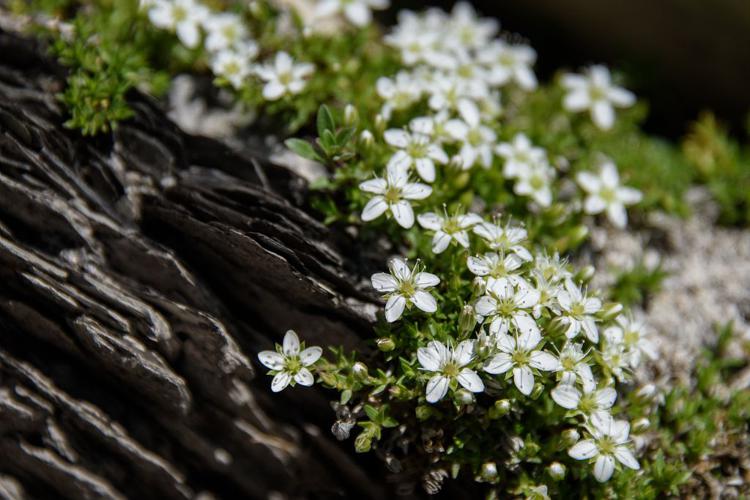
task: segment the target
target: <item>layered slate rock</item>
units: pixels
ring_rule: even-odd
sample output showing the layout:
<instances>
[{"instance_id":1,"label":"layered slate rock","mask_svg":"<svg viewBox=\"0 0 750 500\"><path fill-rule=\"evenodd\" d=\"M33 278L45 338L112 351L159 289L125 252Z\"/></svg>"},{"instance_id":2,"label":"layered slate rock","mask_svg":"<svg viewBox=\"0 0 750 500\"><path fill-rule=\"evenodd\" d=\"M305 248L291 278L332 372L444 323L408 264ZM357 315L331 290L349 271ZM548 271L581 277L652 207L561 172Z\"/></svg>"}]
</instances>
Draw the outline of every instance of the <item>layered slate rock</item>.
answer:
<instances>
[{"instance_id":1,"label":"layered slate rock","mask_svg":"<svg viewBox=\"0 0 750 500\"><path fill-rule=\"evenodd\" d=\"M34 42L0 32L0 498L267 498L276 491L285 497L384 497L388 490L385 470L376 460L354 456L350 442L338 444L328 430L333 418L328 400L336 396L321 389L291 389L273 397L254 355L281 339L286 329L295 328L311 345L340 345L366 353L375 303L356 271L364 258L345 234L328 230L296 204L304 200L304 183L285 169L266 160L261 152L235 151L216 141L186 135L174 126L154 103L142 95L131 96L136 115L107 137L85 138L64 128L65 114L55 98L65 76Z\"/></svg>"}]
</instances>

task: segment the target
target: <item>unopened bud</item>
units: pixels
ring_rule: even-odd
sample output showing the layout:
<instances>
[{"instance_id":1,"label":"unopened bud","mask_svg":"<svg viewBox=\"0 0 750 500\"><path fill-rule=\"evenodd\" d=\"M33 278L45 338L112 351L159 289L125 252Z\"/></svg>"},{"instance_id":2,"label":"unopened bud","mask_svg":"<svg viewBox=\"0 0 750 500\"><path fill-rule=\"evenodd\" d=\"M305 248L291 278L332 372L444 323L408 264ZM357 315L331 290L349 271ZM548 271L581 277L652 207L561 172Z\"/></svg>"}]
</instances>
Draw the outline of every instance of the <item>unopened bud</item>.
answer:
<instances>
[{"instance_id":1,"label":"unopened bud","mask_svg":"<svg viewBox=\"0 0 750 500\"><path fill-rule=\"evenodd\" d=\"M580 437L580 433L575 429L568 429L562 432L562 437L565 443L569 446L574 444L579 441Z\"/></svg>"},{"instance_id":2,"label":"unopened bud","mask_svg":"<svg viewBox=\"0 0 750 500\"><path fill-rule=\"evenodd\" d=\"M653 398L657 391L657 387L653 384L649 383L650 384L646 384L640 388L635 393L637 397L647 400Z\"/></svg>"},{"instance_id":3,"label":"unopened bud","mask_svg":"<svg viewBox=\"0 0 750 500\"><path fill-rule=\"evenodd\" d=\"M530 396L532 400L535 400L539 398L544 390L544 385L542 384L535 384L535 385Z\"/></svg>"},{"instance_id":4,"label":"unopened bud","mask_svg":"<svg viewBox=\"0 0 750 500\"><path fill-rule=\"evenodd\" d=\"M632 427L634 432L642 432L649 428L650 424L650 422L648 418L644 417L638 419L633 423L633 427Z\"/></svg>"},{"instance_id":5,"label":"unopened bud","mask_svg":"<svg viewBox=\"0 0 750 500\"><path fill-rule=\"evenodd\" d=\"M571 230L570 234L569 232L570 242L569 247L574 248L581 244L588 236L590 231L587 226L581 225Z\"/></svg>"},{"instance_id":6,"label":"unopened bud","mask_svg":"<svg viewBox=\"0 0 750 500\"><path fill-rule=\"evenodd\" d=\"M558 462L554 462L548 466L548 471L549 475L555 480L559 481L565 477L566 471L566 466Z\"/></svg>"},{"instance_id":7,"label":"unopened bud","mask_svg":"<svg viewBox=\"0 0 750 500\"><path fill-rule=\"evenodd\" d=\"M395 348L395 344L393 340L389 338L381 338L376 340L376 344L379 350L383 352L390 352Z\"/></svg>"},{"instance_id":8,"label":"unopened bud","mask_svg":"<svg viewBox=\"0 0 750 500\"><path fill-rule=\"evenodd\" d=\"M450 158L447 168L451 170L464 170L464 162L461 156L457 154Z\"/></svg>"},{"instance_id":9,"label":"unopened bud","mask_svg":"<svg viewBox=\"0 0 750 500\"><path fill-rule=\"evenodd\" d=\"M472 332L476 324L476 315L473 307L467 304L463 307L459 317L459 332L462 337Z\"/></svg>"},{"instance_id":10,"label":"unopened bud","mask_svg":"<svg viewBox=\"0 0 750 500\"><path fill-rule=\"evenodd\" d=\"M387 126L387 121L383 115L382 114L378 114L375 118L374 123L374 127L377 134L382 135L385 130Z\"/></svg>"},{"instance_id":11,"label":"unopened bud","mask_svg":"<svg viewBox=\"0 0 750 500\"><path fill-rule=\"evenodd\" d=\"M352 371L354 375L360 378L364 378L368 375L368 370L365 364L361 362L357 362L352 366Z\"/></svg>"},{"instance_id":12,"label":"unopened bud","mask_svg":"<svg viewBox=\"0 0 750 500\"><path fill-rule=\"evenodd\" d=\"M347 104L344 111L344 124L347 126L351 126L355 125L358 121L359 117L357 109L351 104Z\"/></svg>"},{"instance_id":13,"label":"unopened bud","mask_svg":"<svg viewBox=\"0 0 750 500\"><path fill-rule=\"evenodd\" d=\"M421 405L416 407L415 413L418 420L426 420L431 416L433 411L431 407L426 405Z\"/></svg>"},{"instance_id":14,"label":"unopened bud","mask_svg":"<svg viewBox=\"0 0 750 500\"><path fill-rule=\"evenodd\" d=\"M457 402L462 405L469 405L475 402L475 397L473 393L467 390L462 388L455 392L454 397Z\"/></svg>"},{"instance_id":15,"label":"unopened bud","mask_svg":"<svg viewBox=\"0 0 750 500\"><path fill-rule=\"evenodd\" d=\"M368 130L363 130L359 136L359 144L361 148L366 150L370 148L374 144L375 138L373 134Z\"/></svg>"},{"instance_id":16,"label":"unopened bud","mask_svg":"<svg viewBox=\"0 0 750 500\"><path fill-rule=\"evenodd\" d=\"M608 321L613 319L617 317L621 313L623 309L623 305L619 303L613 303L606 303L603 307L599 314L601 319L604 321Z\"/></svg>"},{"instance_id":17,"label":"unopened bud","mask_svg":"<svg viewBox=\"0 0 750 500\"><path fill-rule=\"evenodd\" d=\"M548 335L553 336L559 336L564 335L567 331L570 325L570 321L567 317L559 316L551 320L546 329Z\"/></svg>"},{"instance_id":18,"label":"unopened bud","mask_svg":"<svg viewBox=\"0 0 750 500\"><path fill-rule=\"evenodd\" d=\"M508 414L511 409L511 405L510 400L505 399L495 401L494 405L489 409L489 414L490 418L496 419L504 416Z\"/></svg>"},{"instance_id":19,"label":"unopened bud","mask_svg":"<svg viewBox=\"0 0 750 500\"><path fill-rule=\"evenodd\" d=\"M498 473L497 466L495 462L486 462L482 465L481 472L481 477L486 481L493 481L498 477Z\"/></svg>"},{"instance_id":20,"label":"unopened bud","mask_svg":"<svg viewBox=\"0 0 750 500\"><path fill-rule=\"evenodd\" d=\"M477 276L473 279L472 284L472 297L479 297L485 294L486 290L486 281L482 278Z\"/></svg>"},{"instance_id":21,"label":"unopened bud","mask_svg":"<svg viewBox=\"0 0 750 500\"><path fill-rule=\"evenodd\" d=\"M588 283L593 277L595 273L595 269L592 265L587 265L582 268L578 271L574 277L574 281L584 283Z\"/></svg>"}]
</instances>

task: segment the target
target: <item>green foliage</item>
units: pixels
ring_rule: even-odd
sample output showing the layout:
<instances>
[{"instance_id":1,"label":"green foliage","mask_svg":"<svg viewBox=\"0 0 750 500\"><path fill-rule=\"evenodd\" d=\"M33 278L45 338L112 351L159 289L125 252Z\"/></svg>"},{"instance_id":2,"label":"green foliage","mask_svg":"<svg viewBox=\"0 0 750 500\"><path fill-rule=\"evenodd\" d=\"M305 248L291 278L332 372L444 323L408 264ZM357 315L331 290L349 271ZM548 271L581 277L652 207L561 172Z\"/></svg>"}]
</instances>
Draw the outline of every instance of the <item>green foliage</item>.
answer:
<instances>
[{"instance_id":1,"label":"green foliage","mask_svg":"<svg viewBox=\"0 0 750 500\"><path fill-rule=\"evenodd\" d=\"M692 127L690 132L683 143L684 154L696 172L697 180L707 186L720 207L720 222L725 224L746 226L750 225L750 150L747 146L743 147L729 136L712 115L707 113L702 116Z\"/></svg>"}]
</instances>

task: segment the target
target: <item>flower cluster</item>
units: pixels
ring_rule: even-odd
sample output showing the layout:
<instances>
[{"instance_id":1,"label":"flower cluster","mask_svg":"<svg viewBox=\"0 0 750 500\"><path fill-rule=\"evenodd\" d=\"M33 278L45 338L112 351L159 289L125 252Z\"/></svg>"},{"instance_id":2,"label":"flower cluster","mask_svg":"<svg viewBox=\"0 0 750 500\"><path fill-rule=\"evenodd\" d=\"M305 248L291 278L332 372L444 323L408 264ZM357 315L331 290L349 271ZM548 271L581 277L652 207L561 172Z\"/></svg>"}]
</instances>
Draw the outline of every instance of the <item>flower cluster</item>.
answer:
<instances>
[{"instance_id":1,"label":"flower cluster","mask_svg":"<svg viewBox=\"0 0 750 500\"><path fill-rule=\"evenodd\" d=\"M280 51L269 61L262 63L256 61L260 50L258 43L253 39L240 15L228 12L213 12L197 0L141 0L141 5L147 12L149 20L155 27L174 32L182 44L189 49L203 48L208 56L210 66L214 74L238 91L253 81L263 84L262 95L266 101L274 101L288 95L300 94L306 87L308 78L315 69L311 63L295 62L287 52Z\"/></svg>"}]
</instances>

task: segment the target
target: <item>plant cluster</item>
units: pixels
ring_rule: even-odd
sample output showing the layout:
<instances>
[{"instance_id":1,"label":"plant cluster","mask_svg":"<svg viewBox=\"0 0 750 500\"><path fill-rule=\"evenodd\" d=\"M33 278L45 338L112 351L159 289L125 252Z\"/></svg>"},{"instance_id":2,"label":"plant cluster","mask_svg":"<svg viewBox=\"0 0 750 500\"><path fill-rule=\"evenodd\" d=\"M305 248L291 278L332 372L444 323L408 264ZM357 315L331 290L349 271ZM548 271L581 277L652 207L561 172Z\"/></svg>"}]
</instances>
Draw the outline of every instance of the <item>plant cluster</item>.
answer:
<instances>
[{"instance_id":1,"label":"plant cluster","mask_svg":"<svg viewBox=\"0 0 750 500\"><path fill-rule=\"evenodd\" d=\"M681 492L706 456L716 456L718 445L706 433L723 431L747 440L746 388L720 398L709 389L735 372L720 355L698 368L699 385L665 391L635 381L646 360L657 356L649 329L637 315L605 297L634 304L661 279L660 269L638 270L620 276L612 290L591 290L593 268L576 268L565 259L585 241L592 224L605 224L621 229L654 207L683 213L682 193L696 180L708 185L719 201L727 223L747 222L747 156L709 119L702 119L685 142L683 153L637 129L645 109L607 68L596 65L540 83L532 69L537 55L532 48L501 32L496 21L479 17L469 5L461 2L451 11L400 12L397 24L385 33L372 22L373 11L388 7L388 0L260 0L249 2L222 0L34 0L24 11L52 13L70 20L69 29L54 30L54 50L71 71L63 99L71 111L70 125L91 134L107 130L131 114L125 97L133 86L158 91L178 71L213 75L216 85L233 93L239 105L257 112L278 135L300 134L285 143L292 152L325 165L330 173L313 184L312 203L327 223L353 226L362 243L384 242L394 255L381 261L387 271L371 275L372 289L383 296L384 309L375 326L373 355L306 347L291 330L275 351L261 351L259 361L270 370L272 391L318 383L338 392L332 431L341 440L353 437L357 452L377 451L392 472L418 478L427 493L436 493L448 477L466 476L486 485L488 496L534 497L596 495L651 498ZM672 451L673 439L686 443Z\"/></svg>"}]
</instances>

